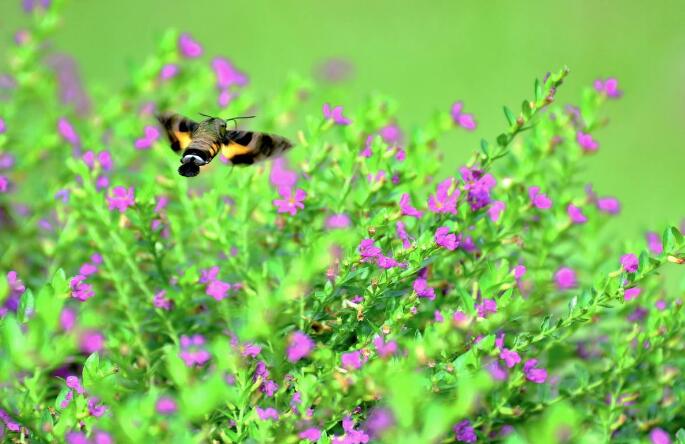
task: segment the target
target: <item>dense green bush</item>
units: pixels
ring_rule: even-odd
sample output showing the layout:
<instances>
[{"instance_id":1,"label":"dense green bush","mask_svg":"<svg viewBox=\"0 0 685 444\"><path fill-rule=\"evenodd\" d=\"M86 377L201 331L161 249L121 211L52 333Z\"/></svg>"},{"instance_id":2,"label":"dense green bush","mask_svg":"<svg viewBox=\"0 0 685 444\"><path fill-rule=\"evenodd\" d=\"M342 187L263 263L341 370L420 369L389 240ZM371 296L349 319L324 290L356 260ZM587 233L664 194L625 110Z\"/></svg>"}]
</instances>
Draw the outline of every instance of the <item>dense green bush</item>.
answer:
<instances>
[{"instance_id":1,"label":"dense green bush","mask_svg":"<svg viewBox=\"0 0 685 444\"><path fill-rule=\"evenodd\" d=\"M476 130L476 121L459 102L411 132L397 124L393 101L374 95L359 109L324 106L323 114L305 111L326 97L326 84L294 76L276 93L251 91L247 76L224 58L207 58L191 36L171 32L162 38L159 51L131 74L130 83L116 91L101 85L91 102L66 55L53 54L45 42L58 20L59 2L27 1L34 25L17 33L16 46L11 49L0 102L0 266L8 275L0 284L0 434L6 442L235 442L408 443L498 441L517 442L670 442L685 420L682 301L658 270L668 263L683 264L684 237L674 226L641 242L625 243L604 235L601 227L621 210L615 198L598 196L578 180L578 172L599 146L595 134L604 124L601 106L621 95L613 78L587 89L578 107L555 105L555 95L569 71L546 74L518 112L505 108L506 130L491 142L485 140L469 162L445 178L437 145L445 131ZM193 180L177 175L178 160L157 128L153 113L163 110L231 116L258 114L249 127L290 136L297 146L284 159L248 168L233 167L218 158Z\"/></svg>"}]
</instances>

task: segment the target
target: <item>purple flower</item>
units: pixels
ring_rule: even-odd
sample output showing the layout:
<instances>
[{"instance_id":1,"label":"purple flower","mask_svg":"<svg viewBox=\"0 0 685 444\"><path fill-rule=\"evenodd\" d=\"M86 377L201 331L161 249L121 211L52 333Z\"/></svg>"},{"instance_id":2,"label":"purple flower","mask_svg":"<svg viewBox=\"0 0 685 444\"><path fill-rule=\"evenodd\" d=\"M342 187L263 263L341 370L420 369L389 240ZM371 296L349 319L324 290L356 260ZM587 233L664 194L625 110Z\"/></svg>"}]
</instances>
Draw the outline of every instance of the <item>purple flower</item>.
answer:
<instances>
[{"instance_id":1,"label":"purple flower","mask_svg":"<svg viewBox=\"0 0 685 444\"><path fill-rule=\"evenodd\" d=\"M315 344L313 340L306 334L300 331L296 331L290 335L288 347L286 351L287 355L287 360L292 363L294 363L308 356L314 348Z\"/></svg>"},{"instance_id":2,"label":"purple flower","mask_svg":"<svg viewBox=\"0 0 685 444\"><path fill-rule=\"evenodd\" d=\"M304 205L303 202L307 195L305 191L301 189L298 189L293 193L291 188L287 187L279 187L279 194L283 199L276 199L272 202L277 208L277 213L288 213L291 215L296 215L299 209L303 209Z\"/></svg>"},{"instance_id":3,"label":"purple flower","mask_svg":"<svg viewBox=\"0 0 685 444\"><path fill-rule=\"evenodd\" d=\"M170 79L174 77L178 74L179 70L179 69L178 65L174 64L166 64L161 68L159 76L162 81L165 81Z\"/></svg>"},{"instance_id":4,"label":"purple flower","mask_svg":"<svg viewBox=\"0 0 685 444\"><path fill-rule=\"evenodd\" d=\"M401 221L397 221L396 224L396 233L398 237L402 242L403 246L403 248L407 249L411 247L411 243L410 238L406 230L406 228L405 224Z\"/></svg>"},{"instance_id":5,"label":"purple flower","mask_svg":"<svg viewBox=\"0 0 685 444\"><path fill-rule=\"evenodd\" d=\"M284 187L292 187L296 184L298 177L296 172L287 169L287 163L285 159L281 157L274 159L271 165L270 180L271 184L279 188Z\"/></svg>"},{"instance_id":6,"label":"purple flower","mask_svg":"<svg viewBox=\"0 0 685 444\"><path fill-rule=\"evenodd\" d=\"M125 212L127 208L134 206L135 204L134 190L133 187L125 188L127 187L117 186L111 191L110 195L106 198L108 205L110 211L117 209L121 213Z\"/></svg>"},{"instance_id":7,"label":"purple flower","mask_svg":"<svg viewBox=\"0 0 685 444\"><path fill-rule=\"evenodd\" d=\"M363 429L368 433L370 438L373 439L382 435L385 431L394 426L395 420L392 411L386 408L373 408L369 413L366 421L363 426Z\"/></svg>"},{"instance_id":8,"label":"purple flower","mask_svg":"<svg viewBox=\"0 0 685 444\"><path fill-rule=\"evenodd\" d=\"M109 434L103 431L95 431L93 435L93 443L91 444L114 444L113 440Z\"/></svg>"},{"instance_id":9,"label":"purple flower","mask_svg":"<svg viewBox=\"0 0 685 444\"><path fill-rule=\"evenodd\" d=\"M96 189L99 191L107 189L109 185L109 180L107 176L99 176L96 180Z\"/></svg>"},{"instance_id":10,"label":"purple flower","mask_svg":"<svg viewBox=\"0 0 685 444\"><path fill-rule=\"evenodd\" d=\"M398 125L394 124L389 124L379 129L378 133L380 136L387 144L394 145L401 143L403 136L402 132Z\"/></svg>"},{"instance_id":11,"label":"purple flower","mask_svg":"<svg viewBox=\"0 0 685 444\"><path fill-rule=\"evenodd\" d=\"M454 182L454 178L448 178L438 184L435 195L429 196L428 204L430 212L439 213L447 213L456 214L457 212L456 208L457 200L460 194L460 190L456 187L450 194L449 191Z\"/></svg>"},{"instance_id":12,"label":"purple flower","mask_svg":"<svg viewBox=\"0 0 685 444\"><path fill-rule=\"evenodd\" d=\"M537 359L530 359L524 364L524 368L523 370L527 380L539 384L541 384L545 382L547 378L547 371L542 368L536 368L538 361Z\"/></svg>"},{"instance_id":13,"label":"purple flower","mask_svg":"<svg viewBox=\"0 0 685 444\"><path fill-rule=\"evenodd\" d=\"M206 288L206 294L214 298L215 300L220 301L227 297L227 293L231 290L231 284L218 280L214 280L209 282Z\"/></svg>"},{"instance_id":14,"label":"purple flower","mask_svg":"<svg viewBox=\"0 0 685 444\"><path fill-rule=\"evenodd\" d=\"M401 197L399 205L400 205L400 209L403 216L408 216L417 218L421 218L423 216L423 212L413 207L410 202L410 196L408 193L404 193Z\"/></svg>"},{"instance_id":15,"label":"purple flower","mask_svg":"<svg viewBox=\"0 0 685 444\"><path fill-rule=\"evenodd\" d=\"M599 211L609 214L618 214L620 211L620 204L617 198L609 197L604 197L596 199L596 205Z\"/></svg>"},{"instance_id":16,"label":"purple flower","mask_svg":"<svg viewBox=\"0 0 685 444\"><path fill-rule=\"evenodd\" d=\"M299 438L308 440L308 441L312 442L316 442L320 439L321 435L321 431L317 428L312 427L307 429L306 429L298 434Z\"/></svg>"},{"instance_id":17,"label":"purple flower","mask_svg":"<svg viewBox=\"0 0 685 444\"><path fill-rule=\"evenodd\" d=\"M457 101L452 105L451 112L451 116L454 123L468 131L473 131L476 127L476 123L473 114L462 113L463 105L462 101Z\"/></svg>"},{"instance_id":18,"label":"purple flower","mask_svg":"<svg viewBox=\"0 0 685 444\"><path fill-rule=\"evenodd\" d=\"M5 119L4 121L4 119L0 117L0 134L1 134L5 133L6 129Z\"/></svg>"},{"instance_id":19,"label":"purple flower","mask_svg":"<svg viewBox=\"0 0 685 444\"><path fill-rule=\"evenodd\" d=\"M218 57L212 60L212 67L216 77L217 87L221 90L226 90L234 85L239 86L245 86L248 82L248 77L234 66L230 60Z\"/></svg>"},{"instance_id":20,"label":"purple flower","mask_svg":"<svg viewBox=\"0 0 685 444\"><path fill-rule=\"evenodd\" d=\"M539 209L548 209L552 207L552 202L550 198L546 195L540 192L540 187L533 186L529 188L529 196L532 205Z\"/></svg>"},{"instance_id":21,"label":"purple flower","mask_svg":"<svg viewBox=\"0 0 685 444\"><path fill-rule=\"evenodd\" d=\"M101 332L94 330L87 330L82 332L79 341L79 346L81 351L87 354L91 354L99 351L104 348L104 342L105 338Z\"/></svg>"},{"instance_id":22,"label":"purple flower","mask_svg":"<svg viewBox=\"0 0 685 444\"><path fill-rule=\"evenodd\" d=\"M478 317L482 318L486 318L489 314L493 314L497 312L497 305L495 299L483 299L480 304L476 303L475 306L477 313Z\"/></svg>"},{"instance_id":23,"label":"purple flower","mask_svg":"<svg viewBox=\"0 0 685 444\"><path fill-rule=\"evenodd\" d=\"M580 208L570 203L567 207L567 213L571 221L575 224L583 224L587 222L587 217L585 216Z\"/></svg>"},{"instance_id":24,"label":"purple flower","mask_svg":"<svg viewBox=\"0 0 685 444\"><path fill-rule=\"evenodd\" d=\"M375 346L377 353L381 358L385 358L391 356L397 352L397 344L395 341L391 341L385 342L383 336L376 336L373 341L374 346Z\"/></svg>"},{"instance_id":25,"label":"purple flower","mask_svg":"<svg viewBox=\"0 0 685 444\"><path fill-rule=\"evenodd\" d=\"M628 321L633 322L640 322L645 319L648 313L648 311L642 307L638 307L627 317Z\"/></svg>"},{"instance_id":26,"label":"purple flower","mask_svg":"<svg viewBox=\"0 0 685 444\"><path fill-rule=\"evenodd\" d=\"M178 42L178 48L182 56L189 58L196 58L201 56L203 52L202 46L197 42L187 33L184 33L180 35Z\"/></svg>"},{"instance_id":27,"label":"purple flower","mask_svg":"<svg viewBox=\"0 0 685 444\"><path fill-rule=\"evenodd\" d=\"M652 429L650 433L650 440L652 444L671 444L671 440L670 436L667 432L657 426L656 428Z\"/></svg>"},{"instance_id":28,"label":"purple flower","mask_svg":"<svg viewBox=\"0 0 685 444\"><path fill-rule=\"evenodd\" d=\"M456 440L460 442L473 443L477 441L477 437L475 431L471 425L470 421L467 419L456 424L453 428L455 435Z\"/></svg>"},{"instance_id":29,"label":"purple flower","mask_svg":"<svg viewBox=\"0 0 685 444\"><path fill-rule=\"evenodd\" d=\"M600 80L602 79L595 80L594 85L595 90L602 94L603 94L610 98L618 98L622 96L622 91L618 89L618 79L611 77L604 80Z\"/></svg>"},{"instance_id":30,"label":"purple flower","mask_svg":"<svg viewBox=\"0 0 685 444\"><path fill-rule=\"evenodd\" d=\"M576 138L577 142L585 152L596 152L599 146L598 142L592 138L591 134L582 132L583 131L577 131Z\"/></svg>"},{"instance_id":31,"label":"purple flower","mask_svg":"<svg viewBox=\"0 0 685 444\"><path fill-rule=\"evenodd\" d=\"M361 262L373 262L373 259L377 258L381 255L382 251L379 247L375 246L375 240L367 238L362 240L358 248L361 256Z\"/></svg>"},{"instance_id":32,"label":"purple flower","mask_svg":"<svg viewBox=\"0 0 685 444\"><path fill-rule=\"evenodd\" d=\"M342 354L341 359L342 367L348 369L358 369L363 365L361 351L357 350L357 351L348 352Z\"/></svg>"},{"instance_id":33,"label":"purple flower","mask_svg":"<svg viewBox=\"0 0 685 444\"><path fill-rule=\"evenodd\" d=\"M65 308L61 311L59 320L60 326L63 331L67 332L71 331L74 327L76 323L76 311L70 308Z\"/></svg>"},{"instance_id":34,"label":"purple flower","mask_svg":"<svg viewBox=\"0 0 685 444\"><path fill-rule=\"evenodd\" d=\"M655 255L659 255L663 253L663 245L660 237L657 233L653 232L647 232L646 237L649 250Z\"/></svg>"},{"instance_id":35,"label":"purple flower","mask_svg":"<svg viewBox=\"0 0 685 444\"><path fill-rule=\"evenodd\" d=\"M625 289L624 294L624 301L629 301L635 299L639 296L641 292L641 288L639 287L635 287L631 288Z\"/></svg>"},{"instance_id":36,"label":"purple flower","mask_svg":"<svg viewBox=\"0 0 685 444\"><path fill-rule=\"evenodd\" d=\"M80 139L78 135L71 124L66 118L63 117L58 120L57 128L59 132L63 139L74 146L80 146Z\"/></svg>"},{"instance_id":37,"label":"purple flower","mask_svg":"<svg viewBox=\"0 0 685 444\"><path fill-rule=\"evenodd\" d=\"M424 298L431 300L435 300L435 290L428 286L427 280L423 277L419 277L414 281L413 285L413 289L419 297Z\"/></svg>"},{"instance_id":38,"label":"purple flower","mask_svg":"<svg viewBox=\"0 0 685 444\"><path fill-rule=\"evenodd\" d=\"M89 442L85 434L78 432L70 431L72 432L67 432L65 435L65 442L68 444L89 444Z\"/></svg>"},{"instance_id":39,"label":"purple flower","mask_svg":"<svg viewBox=\"0 0 685 444\"><path fill-rule=\"evenodd\" d=\"M8 178L5 176L0 175L0 192L4 193L8 191L10 183Z\"/></svg>"},{"instance_id":40,"label":"purple flower","mask_svg":"<svg viewBox=\"0 0 685 444\"><path fill-rule=\"evenodd\" d=\"M171 415L177 411L177 405L175 401L171 398L166 396L162 396L156 401L155 409L159 414L164 415Z\"/></svg>"},{"instance_id":41,"label":"purple flower","mask_svg":"<svg viewBox=\"0 0 685 444\"><path fill-rule=\"evenodd\" d=\"M113 162L112 157L110 152L105 150L98 153L97 158L98 162L101 166L104 171L110 171L113 167Z\"/></svg>"},{"instance_id":42,"label":"purple flower","mask_svg":"<svg viewBox=\"0 0 685 444\"><path fill-rule=\"evenodd\" d=\"M333 214L327 217L325 222L325 226L328 230L339 229L344 229L350 227L350 217L343 213Z\"/></svg>"},{"instance_id":43,"label":"purple flower","mask_svg":"<svg viewBox=\"0 0 685 444\"><path fill-rule=\"evenodd\" d=\"M577 284L577 279L575 271L569 267L563 267L558 269L554 276L554 278L556 285L559 290L566 290L574 288Z\"/></svg>"},{"instance_id":44,"label":"purple flower","mask_svg":"<svg viewBox=\"0 0 685 444\"><path fill-rule=\"evenodd\" d=\"M407 264L402 264L396 261L394 258L383 255L379 255L377 258L377 264L380 268L387 269L393 268L396 267L400 267L404 268Z\"/></svg>"},{"instance_id":45,"label":"purple flower","mask_svg":"<svg viewBox=\"0 0 685 444\"><path fill-rule=\"evenodd\" d=\"M99 417L103 416L107 409L107 407L103 405L98 405L100 400L96 397L92 397L88 399L87 404L88 410L91 415L95 417Z\"/></svg>"},{"instance_id":46,"label":"purple flower","mask_svg":"<svg viewBox=\"0 0 685 444\"><path fill-rule=\"evenodd\" d=\"M453 252L459 245L459 241L458 243L457 237L454 233L450 234L449 232L450 228L445 226L442 226L437 229L434 236L434 239L437 245L447 249Z\"/></svg>"},{"instance_id":47,"label":"purple flower","mask_svg":"<svg viewBox=\"0 0 685 444\"><path fill-rule=\"evenodd\" d=\"M9 271L6 276L8 286L10 290L9 294L6 298L2 306L0 306L0 317L4 316L9 311L16 312L19 306L21 296L25 291L25 285L18 277L16 271Z\"/></svg>"},{"instance_id":48,"label":"purple flower","mask_svg":"<svg viewBox=\"0 0 685 444\"><path fill-rule=\"evenodd\" d=\"M325 103L323 106L323 112L325 119L332 120L335 124L340 125L349 125L351 122L351 120L343 116L343 106L337 106L331 109L330 103Z\"/></svg>"},{"instance_id":49,"label":"purple flower","mask_svg":"<svg viewBox=\"0 0 685 444\"><path fill-rule=\"evenodd\" d=\"M85 283L86 276L82 275L76 275L71 279L70 284L71 294L73 298L77 299L82 302L84 302L95 295L92 286L92 285Z\"/></svg>"},{"instance_id":50,"label":"purple flower","mask_svg":"<svg viewBox=\"0 0 685 444\"><path fill-rule=\"evenodd\" d=\"M261 409L260 407L256 407L255 409L260 420L269 420L278 421L279 419L279 415L276 409L269 407L265 409Z\"/></svg>"},{"instance_id":51,"label":"purple flower","mask_svg":"<svg viewBox=\"0 0 685 444\"><path fill-rule=\"evenodd\" d=\"M220 269L218 266L214 266L210 268L205 270L201 270L201 275L199 279L199 283L209 283L217 279Z\"/></svg>"},{"instance_id":52,"label":"purple flower","mask_svg":"<svg viewBox=\"0 0 685 444\"><path fill-rule=\"evenodd\" d=\"M521 361L519 354L515 351L510 350L506 348L502 348L500 355L499 354L500 359L504 360L508 368L512 368Z\"/></svg>"},{"instance_id":53,"label":"purple flower","mask_svg":"<svg viewBox=\"0 0 685 444\"><path fill-rule=\"evenodd\" d=\"M506 380L508 374L506 370L502 368L497 360L493 360L485 367L495 381L501 381Z\"/></svg>"},{"instance_id":54,"label":"purple flower","mask_svg":"<svg viewBox=\"0 0 685 444\"><path fill-rule=\"evenodd\" d=\"M66 386L74 390L79 394L84 394L85 392L84 388L82 387L78 377L76 376L68 376L66 379Z\"/></svg>"},{"instance_id":55,"label":"purple flower","mask_svg":"<svg viewBox=\"0 0 685 444\"><path fill-rule=\"evenodd\" d=\"M488 211L488 215L493 222L497 222L500 218L502 213L506 207L505 203L501 201L494 201L490 206L487 211Z\"/></svg>"},{"instance_id":56,"label":"purple flower","mask_svg":"<svg viewBox=\"0 0 685 444\"><path fill-rule=\"evenodd\" d=\"M153 300L153 305L157 308L163 309L168 311L172 309L172 300L166 298L166 290L161 290L154 295Z\"/></svg>"},{"instance_id":57,"label":"purple flower","mask_svg":"<svg viewBox=\"0 0 685 444\"><path fill-rule=\"evenodd\" d=\"M255 344L251 343L245 343L241 345L241 355L245 357L250 357L255 358L258 356L262 349L261 347Z\"/></svg>"},{"instance_id":58,"label":"purple flower","mask_svg":"<svg viewBox=\"0 0 685 444\"><path fill-rule=\"evenodd\" d=\"M527 271L526 267L524 265L518 264L520 265L515 266L513 270L515 280L520 281L520 279L524 276Z\"/></svg>"},{"instance_id":59,"label":"purple flower","mask_svg":"<svg viewBox=\"0 0 685 444\"><path fill-rule=\"evenodd\" d=\"M36 9L41 8L47 10L51 4L51 0L23 0L22 5L25 12L29 13Z\"/></svg>"},{"instance_id":60,"label":"purple flower","mask_svg":"<svg viewBox=\"0 0 685 444\"><path fill-rule=\"evenodd\" d=\"M136 149L148 149L159 139L160 133L157 127L153 126L146 126L144 129L144 137L140 138L135 141L134 145Z\"/></svg>"},{"instance_id":61,"label":"purple flower","mask_svg":"<svg viewBox=\"0 0 685 444\"><path fill-rule=\"evenodd\" d=\"M629 273L633 273L637 271L639 265L639 261L636 255L632 254L626 254L621 257L621 265L625 271Z\"/></svg>"},{"instance_id":62,"label":"purple flower","mask_svg":"<svg viewBox=\"0 0 685 444\"><path fill-rule=\"evenodd\" d=\"M655 302L655 308L660 311L664 311L667 307L667 304L665 300L661 299Z\"/></svg>"},{"instance_id":63,"label":"purple flower","mask_svg":"<svg viewBox=\"0 0 685 444\"><path fill-rule=\"evenodd\" d=\"M467 200L472 211L476 211L487 206L490 202L490 192L497 182L495 178L490 174L483 174L483 171L475 168L462 167L460 170L460 174L465 182L464 189L467 193Z\"/></svg>"},{"instance_id":64,"label":"purple flower","mask_svg":"<svg viewBox=\"0 0 685 444\"><path fill-rule=\"evenodd\" d=\"M179 356L184 362L187 367L200 366L204 365L211 357L210 353L204 348L205 340L202 335L197 334L191 337L184 335L181 336L180 341L181 350Z\"/></svg>"},{"instance_id":65,"label":"purple flower","mask_svg":"<svg viewBox=\"0 0 685 444\"><path fill-rule=\"evenodd\" d=\"M66 105L73 105L76 112L80 115L87 115L91 109L91 102L82 84L77 63L74 58L66 54L54 53L47 58L47 62L56 74L60 97L61 102Z\"/></svg>"}]
</instances>

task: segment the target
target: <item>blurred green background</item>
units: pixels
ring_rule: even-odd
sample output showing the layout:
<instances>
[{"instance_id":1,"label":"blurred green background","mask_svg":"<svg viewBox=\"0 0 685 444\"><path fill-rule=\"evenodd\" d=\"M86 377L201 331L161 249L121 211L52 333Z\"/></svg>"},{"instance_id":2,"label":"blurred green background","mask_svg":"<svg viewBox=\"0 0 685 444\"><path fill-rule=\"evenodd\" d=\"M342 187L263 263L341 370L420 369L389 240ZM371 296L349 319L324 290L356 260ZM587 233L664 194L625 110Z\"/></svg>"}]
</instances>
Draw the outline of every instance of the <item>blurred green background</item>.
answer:
<instances>
[{"instance_id":1,"label":"blurred green background","mask_svg":"<svg viewBox=\"0 0 685 444\"><path fill-rule=\"evenodd\" d=\"M310 73L315 65L328 57L342 57L355 64L354 76L347 86L348 96L339 104L353 106L372 90L397 98L401 125L424 122L435 109L447 109L455 99L465 100L465 111L475 113L479 126L475 133L456 132L440 144L447 154L447 167L453 171L476 148L481 137L492 139L505 126L501 105L517 108L522 98L531 96L533 78L568 64L573 74L557 98L560 103L578 102L581 90L599 77L616 76L625 94L621 100L607 105L612 124L596 134L601 146L584 175L601 195L617 195L623 203L623 217L616 227L633 238L644 228L662 229L667 222L678 223L685 214L685 23L685 2L677 0L655 2L574 0L470 1L349 0L344 2L241 0L148 1L134 0L71 0L67 5L63 24L54 40L55 49L72 54L80 63L83 77L88 85L122 85L130 68L141 62L155 47L162 32L170 26L189 32L204 45L206 56L225 55L250 75L254 88L270 91L278 87L289 72ZM12 42L12 33L26 21L19 0L0 0L1 57Z\"/></svg>"}]
</instances>

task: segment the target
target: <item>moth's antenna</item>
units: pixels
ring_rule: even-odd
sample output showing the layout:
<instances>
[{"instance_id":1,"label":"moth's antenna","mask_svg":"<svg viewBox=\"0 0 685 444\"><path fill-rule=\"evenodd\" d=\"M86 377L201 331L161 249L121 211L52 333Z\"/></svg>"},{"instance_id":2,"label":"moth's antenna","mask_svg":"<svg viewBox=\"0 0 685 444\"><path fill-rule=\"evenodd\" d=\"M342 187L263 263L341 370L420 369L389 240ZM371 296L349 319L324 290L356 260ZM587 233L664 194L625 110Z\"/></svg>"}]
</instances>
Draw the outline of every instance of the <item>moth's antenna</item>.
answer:
<instances>
[{"instance_id":1,"label":"moth's antenna","mask_svg":"<svg viewBox=\"0 0 685 444\"><path fill-rule=\"evenodd\" d=\"M216 118L213 116L202 113L198 113L202 116L209 118Z\"/></svg>"},{"instance_id":2,"label":"moth's antenna","mask_svg":"<svg viewBox=\"0 0 685 444\"><path fill-rule=\"evenodd\" d=\"M233 121L234 121L235 128L237 129L237 124L236 120L243 119L247 119L257 117L253 115L251 116L242 116L225 119L226 122Z\"/></svg>"}]
</instances>

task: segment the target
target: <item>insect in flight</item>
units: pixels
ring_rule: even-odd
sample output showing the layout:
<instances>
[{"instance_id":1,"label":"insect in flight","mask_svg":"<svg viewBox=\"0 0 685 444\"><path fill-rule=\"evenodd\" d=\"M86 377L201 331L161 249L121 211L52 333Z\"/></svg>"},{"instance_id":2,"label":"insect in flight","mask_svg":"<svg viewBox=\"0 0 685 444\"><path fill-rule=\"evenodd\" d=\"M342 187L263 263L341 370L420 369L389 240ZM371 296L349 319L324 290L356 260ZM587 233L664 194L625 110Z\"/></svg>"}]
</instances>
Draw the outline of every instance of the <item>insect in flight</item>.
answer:
<instances>
[{"instance_id":1,"label":"insect in flight","mask_svg":"<svg viewBox=\"0 0 685 444\"><path fill-rule=\"evenodd\" d=\"M166 132L173 151L181 154L181 165L178 170L179 174L186 177L192 177L198 175L200 171L200 166L208 164L220 152L234 165L249 165L281 154L293 147L289 140L281 136L259 132L226 129L227 123L239 119L255 117L251 116L223 119L200 114L207 118L199 123L178 114L167 112L156 116Z\"/></svg>"}]
</instances>

